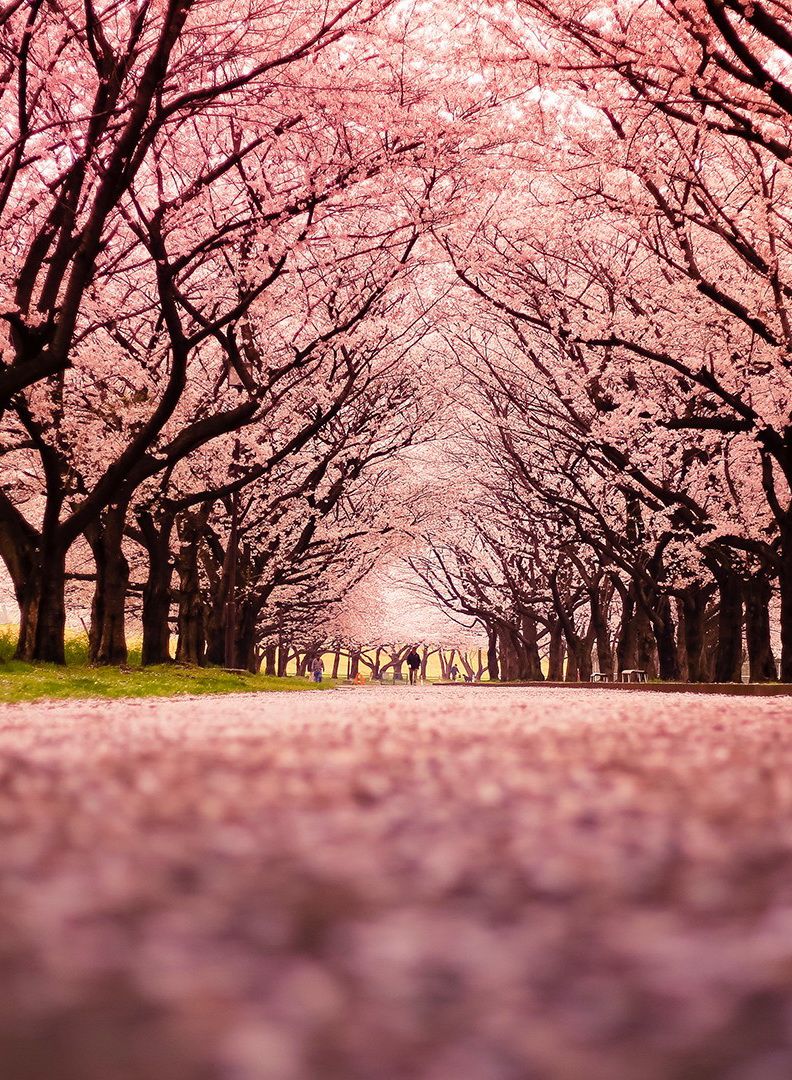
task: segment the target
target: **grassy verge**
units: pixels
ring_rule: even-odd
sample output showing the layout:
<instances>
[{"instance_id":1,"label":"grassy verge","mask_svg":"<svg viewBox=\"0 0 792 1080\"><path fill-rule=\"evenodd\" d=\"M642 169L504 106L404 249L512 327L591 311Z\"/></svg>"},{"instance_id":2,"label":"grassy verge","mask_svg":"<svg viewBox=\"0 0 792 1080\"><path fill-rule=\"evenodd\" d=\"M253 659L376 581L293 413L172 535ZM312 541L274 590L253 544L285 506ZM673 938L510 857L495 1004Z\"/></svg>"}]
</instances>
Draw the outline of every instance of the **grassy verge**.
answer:
<instances>
[{"instance_id":1,"label":"grassy verge","mask_svg":"<svg viewBox=\"0 0 792 1080\"><path fill-rule=\"evenodd\" d=\"M249 692L269 690L288 691L328 688L328 683L317 685L308 680L294 677L280 678L224 671L216 668L189 668L172 665L128 669L91 667L87 665L70 665L30 664L13 661L0 662L0 703L55 699L148 697Z\"/></svg>"},{"instance_id":2,"label":"grassy verge","mask_svg":"<svg viewBox=\"0 0 792 1080\"><path fill-rule=\"evenodd\" d=\"M88 662L88 643L85 634L71 632L66 635L66 666L24 663L13 660L16 638L16 627L0 627L0 703L32 701L46 699L64 699L150 697L266 691L291 691L329 688L326 682L318 686L309 680L295 677L281 678L225 671L219 668L197 668L169 665L141 668L140 663L140 642L130 642L129 668L107 667L93 667Z\"/></svg>"}]
</instances>

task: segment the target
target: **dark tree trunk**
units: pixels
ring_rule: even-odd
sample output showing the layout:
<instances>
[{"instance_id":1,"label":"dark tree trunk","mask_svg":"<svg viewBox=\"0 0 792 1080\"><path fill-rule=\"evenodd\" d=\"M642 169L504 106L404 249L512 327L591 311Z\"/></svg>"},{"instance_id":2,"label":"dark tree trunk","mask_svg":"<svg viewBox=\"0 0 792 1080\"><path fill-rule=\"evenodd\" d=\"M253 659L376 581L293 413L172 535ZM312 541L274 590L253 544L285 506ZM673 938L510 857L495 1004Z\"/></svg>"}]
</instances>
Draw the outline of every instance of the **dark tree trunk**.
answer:
<instances>
[{"instance_id":1,"label":"dark tree trunk","mask_svg":"<svg viewBox=\"0 0 792 1080\"><path fill-rule=\"evenodd\" d=\"M596 644L598 670L610 678L613 676L614 660L609 631L608 618L613 586L607 583L605 586L600 585L589 590L589 598L591 613L592 628Z\"/></svg>"},{"instance_id":2,"label":"dark tree trunk","mask_svg":"<svg viewBox=\"0 0 792 1080\"><path fill-rule=\"evenodd\" d=\"M277 652L277 647L275 643L271 643L266 646L264 654L264 662L265 674L268 676L276 676L277 670L276 666Z\"/></svg>"},{"instance_id":3,"label":"dark tree trunk","mask_svg":"<svg viewBox=\"0 0 792 1080\"><path fill-rule=\"evenodd\" d=\"M544 676L541 667L541 661L538 644L538 628L535 621L525 616L522 621L522 630L524 665L524 672L523 677L531 681L544 681Z\"/></svg>"},{"instance_id":4,"label":"dark tree trunk","mask_svg":"<svg viewBox=\"0 0 792 1080\"><path fill-rule=\"evenodd\" d=\"M54 546L43 546L36 615L36 624L32 660L65 664L65 629L66 619L65 596L65 567L66 551Z\"/></svg>"},{"instance_id":5,"label":"dark tree trunk","mask_svg":"<svg viewBox=\"0 0 792 1080\"><path fill-rule=\"evenodd\" d=\"M560 623L556 622L550 625L548 652L548 681L558 682L563 680L564 668L564 642L563 631Z\"/></svg>"},{"instance_id":6,"label":"dark tree trunk","mask_svg":"<svg viewBox=\"0 0 792 1080\"><path fill-rule=\"evenodd\" d=\"M778 676L775 658L772 651L769 606L772 596L772 586L765 573L760 572L751 576L743 581L743 594L745 613L745 626L750 682L759 683L776 681Z\"/></svg>"},{"instance_id":7,"label":"dark tree trunk","mask_svg":"<svg viewBox=\"0 0 792 1080\"><path fill-rule=\"evenodd\" d=\"M424 646L421 651L421 665L420 672L422 681L425 682L427 678L427 673L428 661L430 654L428 647ZM401 681L402 677L402 661L399 659L398 668L394 671L398 670L398 676Z\"/></svg>"},{"instance_id":8,"label":"dark tree trunk","mask_svg":"<svg viewBox=\"0 0 792 1080\"><path fill-rule=\"evenodd\" d=\"M20 611L20 625L15 654L15 659L24 660L31 660L35 654L38 613L41 590L41 573L37 558L32 558L23 580L18 584L14 582L15 592Z\"/></svg>"},{"instance_id":9,"label":"dark tree trunk","mask_svg":"<svg viewBox=\"0 0 792 1080\"><path fill-rule=\"evenodd\" d=\"M742 584L738 576L729 569L719 566L715 572L718 589L719 607L717 648L715 662L715 683L740 683L742 679L742 624L743 620L742 603Z\"/></svg>"},{"instance_id":10,"label":"dark tree trunk","mask_svg":"<svg viewBox=\"0 0 792 1080\"><path fill-rule=\"evenodd\" d=\"M706 682L713 682L715 678L715 662L717 654L718 634L718 604L710 602L707 606L705 620L705 640L702 661L702 680Z\"/></svg>"},{"instance_id":11,"label":"dark tree trunk","mask_svg":"<svg viewBox=\"0 0 792 1080\"><path fill-rule=\"evenodd\" d=\"M647 612L639 605L635 615L635 620L637 639L637 667L645 671L650 679L655 678L658 673L657 648L651 620Z\"/></svg>"},{"instance_id":12,"label":"dark tree trunk","mask_svg":"<svg viewBox=\"0 0 792 1080\"><path fill-rule=\"evenodd\" d=\"M679 668L677 654L677 648L671 602L667 596L661 596L655 603L652 624L657 650L660 678L667 681L677 681L679 677Z\"/></svg>"},{"instance_id":13,"label":"dark tree trunk","mask_svg":"<svg viewBox=\"0 0 792 1080\"><path fill-rule=\"evenodd\" d=\"M512 644L510 632L507 627L502 627L498 633L498 663L501 681L507 682L514 680L514 668Z\"/></svg>"},{"instance_id":14,"label":"dark tree trunk","mask_svg":"<svg viewBox=\"0 0 792 1080\"><path fill-rule=\"evenodd\" d=\"M635 599L631 589L621 588L620 593L622 604L622 609L617 647L617 678L622 671L629 669L635 669L638 665L638 624L635 617Z\"/></svg>"},{"instance_id":15,"label":"dark tree trunk","mask_svg":"<svg viewBox=\"0 0 792 1080\"><path fill-rule=\"evenodd\" d=\"M278 648L277 676L282 678L286 677L290 650L288 643L282 639L279 639Z\"/></svg>"},{"instance_id":16,"label":"dark tree trunk","mask_svg":"<svg viewBox=\"0 0 792 1080\"><path fill-rule=\"evenodd\" d=\"M498 639L496 631L492 628L488 628L487 633L488 637L487 656L487 667L488 679L491 681L499 681L499 675L498 654L497 645Z\"/></svg>"},{"instance_id":17,"label":"dark tree trunk","mask_svg":"<svg viewBox=\"0 0 792 1080\"><path fill-rule=\"evenodd\" d=\"M254 674L258 672L259 664L256 649L256 630L259 612L255 604L248 601L241 604L238 609L235 657L238 666L247 670Z\"/></svg>"},{"instance_id":18,"label":"dark tree trunk","mask_svg":"<svg viewBox=\"0 0 792 1080\"><path fill-rule=\"evenodd\" d=\"M781 529L780 573L779 571L780 603L780 628L781 644L780 681L785 683L792 682L792 525Z\"/></svg>"},{"instance_id":19,"label":"dark tree trunk","mask_svg":"<svg viewBox=\"0 0 792 1080\"><path fill-rule=\"evenodd\" d=\"M57 538L57 526L46 522L42 536L25 523L13 525L0 520L0 553L11 578L20 611L20 623L14 658L27 661L38 660L63 664L65 660L64 638L66 617L65 604L65 568L66 550ZM57 513L48 506L47 517L56 518Z\"/></svg>"},{"instance_id":20,"label":"dark tree trunk","mask_svg":"<svg viewBox=\"0 0 792 1080\"><path fill-rule=\"evenodd\" d=\"M148 572L143 591L142 618L143 631L142 652L143 666L170 663L170 614L173 565L170 548L174 517L171 512L163 513L157 522L148 511L136 515L148 557Z\"/></svg>"},{"instance_id":21,"label":"dark tree trunk","mask_svg":"<svg viewBox=\"0 0 792 1080\"><path fill-rule=\"evenodd\" d=\"M126 520L127 503L108 506L86 530L86 538L91 546L96 568L96 576L89 634L90 655L92 662L99 664L125 664L128 658L125 629L126 598L129 582L129 564L124 554L122 545Z\"/></svg>"},{"instance_id":22,"label":"dark tree trunk","mask_svg":"<svg viewBox=\"0 0 792 1080\"><path fill-rule=\"evenodd\" d=\"M677 629L677 663L680 681L687 683L690 681L689 672L686 641L687 633L685 613L685 609L681 595L677 595L675 601Z\"/></svg>"},{"instance_id":23,"label":"dark tree trunk","mask_svg":"<svg viewBox=\"0 0 792 1080\"><path fill-rule=\"evenodd\" d=\"M574 650L570 649L568 639L566 642L566 663L564 677L564 682L577 682L579 678L578 669L578 659Z\"/></svg>"},{"instance_id":24,"label":"dark tree trunk","mask_svg":"<svg viewBox=\"0 0 792 1080\"><path fill-rule=\"evenodd\" d=\"M206 660L209 665L224 666L226 662L226 649L225 616L227 595L226 588L227 583L224 566L225 558L221 550L217 551L214 545L205 545L201 555L201 562L208 585L208 602L204 603L205 618Z\"/></svg>"},{"instance_id":25,"label":"dark tree trunk","mask_svg":"<svg viewBox=\"0 0 792 1080\"><path fill-rule=\"evenodd\" d=\"M688 681L696 683L705 681L705 625L707 605L707 591L699 583L684 589L679 598L682 615L680 622L680 639L684 651L686 666L686 677Z\"/></svg>"},{"instance_id":26,"label":"dark tree trunk","mask_svg":"<svg viewBox=\"0 0 792 1080\"><path fill-rule=\"evenodd\" d=\"M335 680L338 678L341 655L340 649L336 649L333 655L333 660L331 674L331 678Z\"/></svg>"},{"instance_id":27,"label":"dark tree trunk","mask_svg":"<svg viewBox=\"0 0 792 1080\"><path fill-rule=\"evenodd\" d=\"M204 605L201 594L199 572L199 550L203 521L196 515L185 515L178 527L181 542L177 562L179 581L178 635L176 661L202 665L205 661Z\"/></svg>"},{"instance_id":28,"label":"dark tree trunk","mask_svg":"<svg viewBox=\"0 0 792 1080\"><path fill-rule=\"evenodd\" d=\"M440 666L440 678L445 681L449 678L449 665L446 659L444 650L442 647L438 649L438 659Z\"/></svg>"}]
</instances>

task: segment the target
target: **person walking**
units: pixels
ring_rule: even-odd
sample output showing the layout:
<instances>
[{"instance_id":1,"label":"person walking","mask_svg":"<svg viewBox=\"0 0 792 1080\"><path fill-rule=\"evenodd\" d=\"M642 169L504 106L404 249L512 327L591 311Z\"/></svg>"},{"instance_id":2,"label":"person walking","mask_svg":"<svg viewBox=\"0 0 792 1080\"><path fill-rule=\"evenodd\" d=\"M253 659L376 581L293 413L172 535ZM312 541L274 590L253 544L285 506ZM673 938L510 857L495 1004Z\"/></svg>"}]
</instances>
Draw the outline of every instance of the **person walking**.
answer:
<instances>
[{"instance_id":1,"label":"person walking","mask_svg":"<svg viewBox=\"0 0 792 1080\"><path fill-rule=\"evenodd\" d=\"M406 663L408 668L410 685L416 685L418 676L418 672L421 666L421 658L414 645L410 650L406 657Z\"/></svg>"},{"instance_id":2,"label":"person walking","mask_svg":"<svg viewBox=\"0 0 792 1080\"><path fill-rule=\"evenodd\" d=\"M321 656L317 656L311 663L311 670L314 683L321 683L322 681L324 670L324 665Z\"/></svg>"}]
</instances>

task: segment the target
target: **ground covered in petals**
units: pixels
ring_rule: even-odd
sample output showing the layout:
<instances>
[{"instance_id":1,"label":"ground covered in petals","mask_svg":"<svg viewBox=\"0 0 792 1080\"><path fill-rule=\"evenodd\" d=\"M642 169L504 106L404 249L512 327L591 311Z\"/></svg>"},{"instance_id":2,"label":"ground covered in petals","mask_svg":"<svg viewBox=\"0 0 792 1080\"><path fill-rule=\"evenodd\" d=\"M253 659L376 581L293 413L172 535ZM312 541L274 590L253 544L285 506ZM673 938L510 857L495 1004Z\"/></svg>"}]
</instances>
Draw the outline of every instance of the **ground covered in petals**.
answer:
<instances>
[{"instance_id":1,"label":"ground covered in petals","mask_svg":"<svg viewBox=\"0 0 792 1080\"><path fill-rule=\"evenodd\" d=\"M6 706L0 712L0 1073L7 1080L737 1080L790 1080L792 1064L792 701L532 689L465 690L424 687L192 699Z\"/></svg>"}]
</instances>

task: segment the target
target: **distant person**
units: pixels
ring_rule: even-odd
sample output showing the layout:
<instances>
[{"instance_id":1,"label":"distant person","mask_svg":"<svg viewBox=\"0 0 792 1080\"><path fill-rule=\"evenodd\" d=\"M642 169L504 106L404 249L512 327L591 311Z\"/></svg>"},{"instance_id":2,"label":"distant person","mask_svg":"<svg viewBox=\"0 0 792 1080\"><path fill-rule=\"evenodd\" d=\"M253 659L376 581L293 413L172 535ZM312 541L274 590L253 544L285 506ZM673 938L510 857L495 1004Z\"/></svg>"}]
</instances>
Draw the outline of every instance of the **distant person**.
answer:
<instances>
[{"instance_id":1,"label":"distant person","mask_svg":"<svg viewBox=\"0 0 792 1080\"><path fill-rule=\"evenodd\" d=\"M421 666L421 658L415 647L412 647L406 658L406 662L409 673L409 682L411 686L417 684L418 672Z\"/></svg>"},{"instance_id":2,"label":"distant person","mask_svg":"<svg viewBox=\"0 0 792 1080\"><path fill-rule=\"evenodd\" d=\"M455 663L450 670L450 677L452 681L456 681L459 676L459 670Z\"/></svg>"},{"instance_id":3,"label":"distant person","mask_svg":"<svg viewBox=\"0 0 792 1080\"><path fill-rule=\"evenodd\" d=\"M312 661L311 668L314 683L321 683L323 678L324 666L321 656L318 656Z\"/></svg>"}]
</instances>

